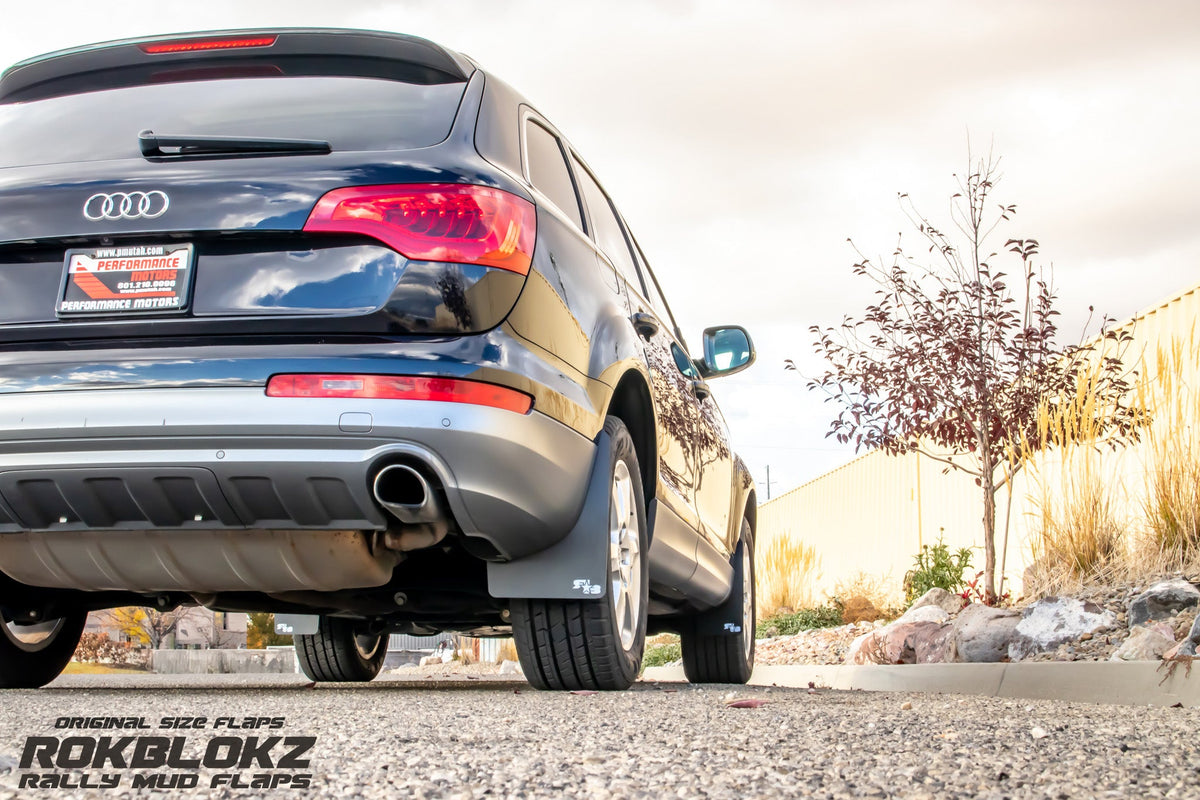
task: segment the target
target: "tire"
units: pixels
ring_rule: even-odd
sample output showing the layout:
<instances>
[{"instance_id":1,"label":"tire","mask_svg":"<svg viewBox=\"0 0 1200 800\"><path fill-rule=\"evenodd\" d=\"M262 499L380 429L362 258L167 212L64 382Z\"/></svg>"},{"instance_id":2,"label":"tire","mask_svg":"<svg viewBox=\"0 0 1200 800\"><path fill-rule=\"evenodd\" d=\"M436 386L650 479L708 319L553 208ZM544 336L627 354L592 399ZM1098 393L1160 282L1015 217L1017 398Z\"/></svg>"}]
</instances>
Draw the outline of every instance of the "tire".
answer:
<instances>
[{"instance_id":1,"label":"tire","mask_svg":"<svg viewBox=\"0 0 1200 800\"><path fill-rule=\"evenodd\" d=\"M355 629L363 624L352 620L333 617L322 617L316 634L295 636L295 648L300 666L305 674L314 681L329 682L372 681L380 672L387 653L387 636L383 634L364 634Z\"/></svg>"},{"instance_id":2,"label":"tire","mask_svg":"<svg viewBox=\"0 0 1200 800\"><path fill-rule=\"evenodd\" d=\"M55 679L69 662L79 643L86 620L87 612L79 611L35 625L18 625L12 622L7 614L0 612L0 688L38 688Z\"/></svg>"},{"instance_id":3,"label":"tire","mask_svg":"<svg viewBox=\"0 0 1200 800\"><path fill-rule=\"evenodd\" d=\"M524 674L534 688L562 690L624 690L638 677L644 650L648 599L648 577L646 508L637 457L628 430L620 419L608 417L603 428L612 441L609 464L609 577L605 599L589 601L563 600L513 600L510 608L515 644Z\"/></svg>"},{"instance_id":4,"label":"tire","mask_svg":"<svg viewBox=\"0 0 1200 800\"><path fill-rule=\"evenodd\" d=\"M691 683L723 683L744 684L748 682L753 670L755 641L755 606L753 534L747 521L743 519L739 543L732 558L734 573L734 585L729 597L722 605L690 620L681 633L681 648L685 675ZM731 627L739 629L731 633L713 633Z\"/></svg>"}]
</instances>

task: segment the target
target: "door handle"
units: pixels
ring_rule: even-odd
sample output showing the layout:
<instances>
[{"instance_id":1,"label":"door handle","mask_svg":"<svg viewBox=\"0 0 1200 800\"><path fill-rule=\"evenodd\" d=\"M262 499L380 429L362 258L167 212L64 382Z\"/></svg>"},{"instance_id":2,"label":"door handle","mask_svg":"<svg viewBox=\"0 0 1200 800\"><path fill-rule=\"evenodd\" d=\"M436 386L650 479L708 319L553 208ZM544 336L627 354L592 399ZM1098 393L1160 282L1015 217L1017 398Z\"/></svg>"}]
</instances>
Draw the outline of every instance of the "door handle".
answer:
<instances>
[{"instance_id":1,"label":"door handle","mask_svg":"<svg viewBox=\"0 0 1200 800\"><path fill-rule=\"evenodd\" d=\"M710 397L711 391L707 383L703 380L694 380L691 384L692 390L697 399L702 401Z\"/></svg>"},{"instance_id":2,"label":"door handle","mask_svg":"<svg viewBox=\"0 0 1200 800\"><path fill-rule=\"evenodd\" d=\"M659 331L659 323L652 315L644 312L639 312L634 314L631 318L635 330L639 335L648 340Z\"/></svg>"}]
</instances>

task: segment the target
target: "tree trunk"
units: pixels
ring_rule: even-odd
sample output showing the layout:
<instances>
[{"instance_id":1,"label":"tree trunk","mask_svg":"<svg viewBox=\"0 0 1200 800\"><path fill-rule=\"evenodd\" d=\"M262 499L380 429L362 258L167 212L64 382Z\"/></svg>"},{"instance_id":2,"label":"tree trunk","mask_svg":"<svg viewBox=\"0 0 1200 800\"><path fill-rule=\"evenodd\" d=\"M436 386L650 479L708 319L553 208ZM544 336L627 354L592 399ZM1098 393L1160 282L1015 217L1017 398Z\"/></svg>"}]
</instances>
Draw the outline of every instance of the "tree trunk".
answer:
<instances>
[{"instance_id":1,"label":"tree trunk","mask_svg":"<svg viewBox=\"0 0 1200 800\"><path fill-rule=\"evenodd\" d=\"M996 603L995 580L995 568L996 562L995 539L996 508L993 472L984 466L981 484L984 496L983 519L985 561L984 572L984 597L987 604L992 606Z\"/></svg>"}]
</instances>

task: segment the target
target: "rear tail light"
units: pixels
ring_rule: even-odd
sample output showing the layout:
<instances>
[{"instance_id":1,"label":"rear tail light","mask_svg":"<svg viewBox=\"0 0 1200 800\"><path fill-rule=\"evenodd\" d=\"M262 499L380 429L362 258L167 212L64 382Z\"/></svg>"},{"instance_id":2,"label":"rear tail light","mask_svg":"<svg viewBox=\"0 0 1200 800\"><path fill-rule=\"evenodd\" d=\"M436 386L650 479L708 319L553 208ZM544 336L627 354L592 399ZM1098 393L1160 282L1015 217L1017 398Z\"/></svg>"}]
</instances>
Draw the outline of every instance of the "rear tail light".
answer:
<instances>
[{"instance_id":1,"label":"rear tail light","mask_svg":"<svg viewBox=\"0 0 1200 800\"><path fill-rule=\"evenodd\" d=\"M187 39L163 42L148 43L139 45L140 49L147 54L162 54L263 47L268 47L274 44L277 37L273 35L267 36L254 36L226 37L202 39Z\"/></svg>"},{"instance_id":2,"label":"rear tail light","mask_svg":"<svg viewBox=\"0 0 1200 800\"><path fill-rule=\"evenodd\" d=\"M265 394L274 397L389 399L422 400L465 403L488 406L525 414L532 408L532 397L507 387L467 380L426 377L345 374L284 374L270 377Z\"/></svg>"},{"instance_id":3,"label":"rear tail light","mask_svg":"<svg viewBox=\"0 0 1200 800\"><path fill-rule=\"evenodd\" d=\"M332 190L319 200L304 226L304 231L354 233L369 236L385 243L409 259L476 264L504 269L523 275L529 271L536 230L536 211L531 203L507 192L482 186L454 184L423 184L417 185L364 186Z\"/></svg>"}]
</instances>

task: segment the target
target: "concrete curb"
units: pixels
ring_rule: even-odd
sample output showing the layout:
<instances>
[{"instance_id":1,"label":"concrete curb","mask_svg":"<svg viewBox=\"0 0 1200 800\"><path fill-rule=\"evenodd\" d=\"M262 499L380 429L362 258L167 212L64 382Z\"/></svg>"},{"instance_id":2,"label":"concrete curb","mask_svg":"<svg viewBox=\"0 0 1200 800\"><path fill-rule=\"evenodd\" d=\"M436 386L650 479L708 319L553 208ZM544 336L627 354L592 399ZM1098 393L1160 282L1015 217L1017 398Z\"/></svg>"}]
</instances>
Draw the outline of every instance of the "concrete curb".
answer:
<instances>
[{"instance_id":1,"label":"concrete curb","mask_svg":"<svg viewBox=\"0 0 1200 800\"><path fill-rule=\"evenodd\" d=\"M816 687L849 690L962 694L1021 699L1044 699L1107 704L1171 706L1181 702L1185 707L1200 707L1200 668L1194 678L1187 676L1186 665L1179 665L1172 676L1165 679L1166 670L1159 671L1160 662L1037 662L1030 663L886 665L850 666L789 665L756 667L750 681L751 685L805 688L812 682ZM646 668L643 680L681 683L685 679L682 666Z\"/></svg>"}]
</instances>

